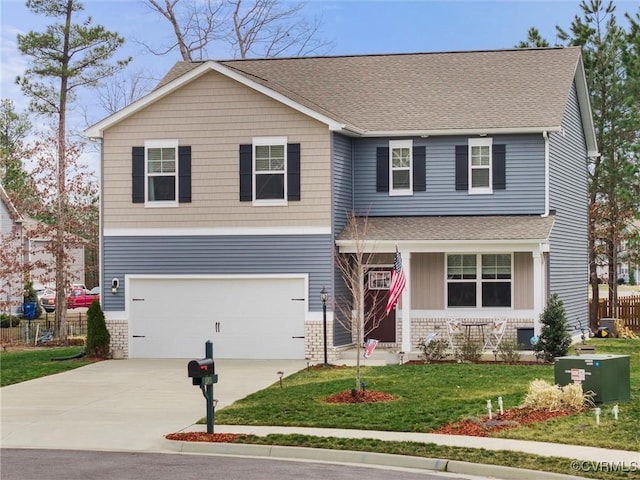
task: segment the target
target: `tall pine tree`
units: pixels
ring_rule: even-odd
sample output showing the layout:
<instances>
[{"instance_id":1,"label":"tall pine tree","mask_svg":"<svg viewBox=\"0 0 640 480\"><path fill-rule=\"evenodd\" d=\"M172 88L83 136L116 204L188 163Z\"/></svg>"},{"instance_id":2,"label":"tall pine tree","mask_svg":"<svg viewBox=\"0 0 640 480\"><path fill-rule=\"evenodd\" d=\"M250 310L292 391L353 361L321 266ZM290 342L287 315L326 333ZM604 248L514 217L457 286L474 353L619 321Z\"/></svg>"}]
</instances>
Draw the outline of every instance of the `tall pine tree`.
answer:
<instances>
[{"instance_id":1,"label":"tall pine tree","mask_svg":"<svg viewBox=\"0 0 640 480\"><path fill-rule=\"evenodd\" d=\"M65 272L66 249L65 244L69 196L66 190L67 124L68 107L73 101L78 90L84 87L94 87L98 81L112 75L126 66L130 59L110 63L111 58L124 42L123 38L99 25L93 26L91 18L75 21L84 7L78 0L27 0L27 6L33 13L56 19L44 32L31 31L24 35L17 35L18 48L22 54L28 57L30 64L24 75L16 80L23 92L30 98L33 111L52 117L57 140L57 191L55 213L56 230L54 239L55 247L54 251L56 286L56 304L54 336L64 339L66 327L66 301L65 288L68 283Z\"/></svg>"}]
</instances>

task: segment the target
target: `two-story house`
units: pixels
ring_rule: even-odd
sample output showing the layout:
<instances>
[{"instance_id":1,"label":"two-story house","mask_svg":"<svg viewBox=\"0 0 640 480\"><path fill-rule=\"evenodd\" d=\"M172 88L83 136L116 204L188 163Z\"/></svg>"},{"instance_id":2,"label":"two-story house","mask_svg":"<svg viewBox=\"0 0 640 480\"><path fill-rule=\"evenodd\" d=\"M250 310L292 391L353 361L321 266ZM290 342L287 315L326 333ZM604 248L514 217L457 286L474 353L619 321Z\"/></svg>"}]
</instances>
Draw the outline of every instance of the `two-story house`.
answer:
<instances>
[{"instance_id":1,"label":"two-story house","mask_svg":"<svg viewBox=\"0 0 640 480\"><path fill-rule=\"evenodd\" d=\"M397 247L402 256L407 283L397 308L379 322L378 338L384 345L412 352L426 332L441 331L447 318L506 319L513 339L518 328L539 329L539 317L550 293L560 294L572 328L587 323L587 158L597 150L580 48L552 48L491 51L219 61L178 62L153 92L88 129L85 135L102 141L101 203L102 281L106 291L103 304L113 346L131 357L190 357L202 355L204 341L212 339L217 358L321 358L323 349L321 289L328 288L329 347L333 361L355 339L345 322L335 321L336 299L345 298L345 288L333 255L349 255L357 242L345 228L350 211L369 221L366 249L376 254L374 274L362 280L372 289L384 289Z\"/></svg>"},{"instance_id":2,"label":"two-story house","mask_svg":"<svg viewBox=\"0 0 640 480\"><path fill-rule=\"evenodd\" d=\"M23 224L24 220L9 197L4 188L0 183L0 313L6 313L17 314L21 312L24 292L24 281L23 274L24 256L22 246L24 237L23 232Z\"/></svg>"},{"instance_id":3,"label":"two-story house","mask_svg":"<svg viewBox=\"0 0 640 480\"><path fill-rule=\"evenodd\" d=\"M10 312L19 315L22 311L25 278L30 279L34 289L55 288L55 260L52 253L52 238L51 228L41 222L20 213L11 200L4 187L0 184L0 313ZM84 241L78 236L68 233L65 237L67 275L68 283L85 283Z\"/></svg>"}]
</instances>

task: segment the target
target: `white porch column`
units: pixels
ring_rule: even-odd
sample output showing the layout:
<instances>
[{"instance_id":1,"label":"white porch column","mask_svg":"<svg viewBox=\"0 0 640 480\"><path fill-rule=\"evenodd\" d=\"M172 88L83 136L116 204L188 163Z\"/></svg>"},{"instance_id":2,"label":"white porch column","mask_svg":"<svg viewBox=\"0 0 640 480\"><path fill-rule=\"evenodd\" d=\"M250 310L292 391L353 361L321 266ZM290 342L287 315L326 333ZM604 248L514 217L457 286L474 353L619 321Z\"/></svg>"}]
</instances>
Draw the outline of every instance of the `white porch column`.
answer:
<instances>
[{"instance_id":1,"label":"white porch column","mask_svg":"<svg viewBox=\"0 0 640 480\"><path fill-rule=\"evenodd\" d=\"M544 284L545 280L543 277L543 256L539 249L532 252L533 262L533 303L535 319L534 320L534 335L539 336L541 330L541 326L539 318L544 308Z\"/></svg>"},{"instance_id":2,"label":"white porch column","mask_svg":"<svg viewBox=\"0 0 640 480\"><path fill-rule=\"evenodd\" d=\"M411 251L400 251L404 273L406 278L406 285L402 295L402 351L408 354L411 350L411 271L410 267L411 261Z\"/></svg>"}]
</instances>

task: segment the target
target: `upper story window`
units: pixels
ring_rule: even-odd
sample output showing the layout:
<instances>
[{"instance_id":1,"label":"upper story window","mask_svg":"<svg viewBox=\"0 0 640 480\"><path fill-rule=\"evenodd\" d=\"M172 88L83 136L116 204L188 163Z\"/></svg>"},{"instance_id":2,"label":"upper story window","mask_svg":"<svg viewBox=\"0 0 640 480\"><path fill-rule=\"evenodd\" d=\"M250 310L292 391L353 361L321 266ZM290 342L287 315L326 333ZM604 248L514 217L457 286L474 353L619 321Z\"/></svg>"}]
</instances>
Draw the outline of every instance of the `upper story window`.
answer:
<instances>
[{"instance_id":1,"label":"upper story window","mask_svg":"<svg viewBox=\"0 0 640 480\"><path fill-rule=\"evenodd\" d=\"M493 138L482 137L469 139L466 145L456 145L455 150L455 189L459 191L466 191L470 194L491 194L498 190L506 190L506 148L504 144L493 144Z\"/></svg>"},{"instance_id":2,"label":"upper story window","mask_svg":"<svg viewBox=\"0 0 640 480\"><path fill-rule=\"evenodd\" d=\"M478 139L469 139L469 179L470 177L469 193L492 193L492 139L490 138L482 138Z\"/></svg>"},{"instance_id":3,"label":"upper story window","mask_svg":"<svg viewBox=\"0 0 640 480\"><path fill-rule=\"evenodd\" d=\"M449 254L447 258L447 307L467 307L471 308L486 307L511 307L512 301L512 254Z\"/></svg>"},{"instance_id":4,"label":"upper story window","mask_svg":"<svg viewBox=\"0 0 640 480\"><path fill-rule=\"evenodd\" d=\"M145 171L147 180L146 183L146 203L163 202L173 204L177 204L178 176L178 140L168 140L166 141L151 141L145 142L146 166Z\"/></svg>"},{"instance_id":5,"label":"upper story window","mask_svg":"<svg viewBox=\"0 0 640 480\"><path fill-rule=\"evenodd\" d=\"M426 145L420 145L414 146L412 140L390 140L387 146L380 146L376 148L376 192L386 192L391 196L411 195L416 192L424 192L426 188Z\"/></svg>"},{"instance_id":6,"label":"upper story window","mask_svg":"<svg viewBox=\"0 0 640 480\"><path fill-rule=\"evenodd\" d=\"M390 187L389 191L390 195L407 195L413 193L412 158L412 151L413 145L411 140L389 141L390 160Z\"/></svg>"},{"instance_id":7,"label":"upper story window","mask_svg":"<svg viewBox=\"0 0 640 480\"><path fill-rule=\"evenodd\" d=\"M271 138L255 138L253 141L254 171L255 181L253 182L254 188L253 197L255 201L275 201L286 202L287 195L286 176L286 166L287 162L286 151L287 138L282 137L275 137Z\"/></svg>"},{"instance_id":8,"label":"upper story window","mask_svg":"<svg viewBox=\"0 0 640 480\"><path fill-rule=\"evenodd\" d=\"M191 203L191 147L186 145L178 145L178 140L151 140L145 142L145 146L138 146L132 147L132 203L144 203L148 207L169 207L176 206L180 203Z\"/></svg>"},{"instance_id":9,"label":"upper story window","mask_svg":"<svg viewBox=\"0 0 640 480\"><path fill-rule=\"evenodd\" d=\"M240 201L245 202L251 201L255 206L286 206L289 201L300 201L300 143L287 143L287 137L255 137L252 144L240 145L239 179Z\"/></svg>"}]
</instances>

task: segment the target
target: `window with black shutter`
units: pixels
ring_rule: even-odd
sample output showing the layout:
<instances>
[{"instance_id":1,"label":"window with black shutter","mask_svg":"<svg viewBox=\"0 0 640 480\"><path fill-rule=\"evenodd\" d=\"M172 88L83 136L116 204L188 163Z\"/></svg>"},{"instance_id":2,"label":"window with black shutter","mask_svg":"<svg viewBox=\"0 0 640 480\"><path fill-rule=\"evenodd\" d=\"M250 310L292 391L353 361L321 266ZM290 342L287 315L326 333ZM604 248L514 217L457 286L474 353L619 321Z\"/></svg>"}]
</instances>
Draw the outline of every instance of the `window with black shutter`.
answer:
<instances>
[{"instance_id":1,"label":"window with black shutter","mask_svg":"<svg viewBox=\"0 0 640 480\"><path fill-rule=\"evenodd\" d=\"M287 143L286 137L263 137L254 139L253 144L240 145L240 201L251 201L258 205L284 205L288 201L297 201L301 200L300 181L301 174L300 159L300 143Z\"/></svg>"},{"instance_id":2,"label":"window with black shutter","mask_svg":"<svg viewBox=\"0 0 640 480\"><path fill-rule=\"evenodd\" d=\"M148 206L161 205L167 205L191 202L191 146L178 146L177 140L154 140L145 142L145 147L132 147L132 203L143 203Z\"/></svg>"}]
</instances>

